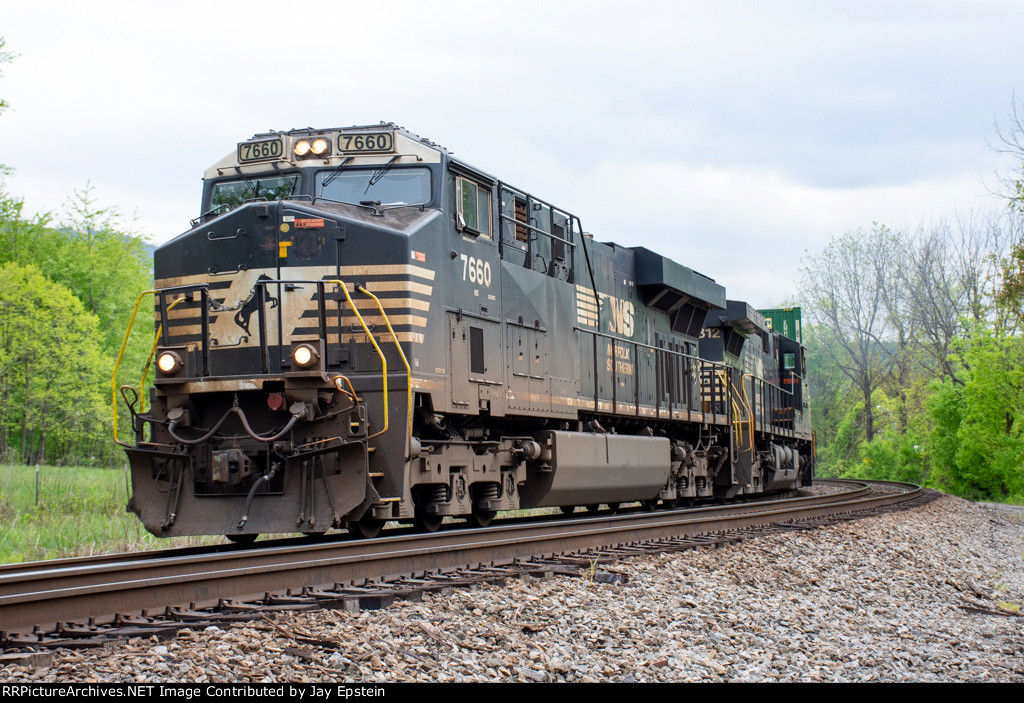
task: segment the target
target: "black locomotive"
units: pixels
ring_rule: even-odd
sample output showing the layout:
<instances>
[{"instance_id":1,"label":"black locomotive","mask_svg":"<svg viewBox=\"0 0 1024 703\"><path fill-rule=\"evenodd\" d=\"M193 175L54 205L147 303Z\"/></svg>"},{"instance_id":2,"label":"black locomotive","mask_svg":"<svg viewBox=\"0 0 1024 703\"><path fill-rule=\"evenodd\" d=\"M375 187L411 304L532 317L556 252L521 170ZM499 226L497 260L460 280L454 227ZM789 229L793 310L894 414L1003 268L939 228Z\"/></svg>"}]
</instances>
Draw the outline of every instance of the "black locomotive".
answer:
<instances>
[{"instance_id":1,"label":"black locomotive","mask_svg":"<svg viewBox=\"0 0 1024 703\"><path fill-rule=\"evenodd\" d=\"M789 489L812 481L815 450L804 386L804 353L799 343L772 331L764 317L744 302L728 300L714 280L642 247L629 248L593 240L574 215L455 159L440 146L393 124L257 134L205 172L202 214L190 230L156 250L156 375L147 408L131 402L134 441L127 445L134 491L129 506L155 535L223 534L240 541L260 533L321 532L338 527L374 536L388 520L413 521L423 530L437 530L446 515L486 526L498 511L549 506L571 509L640 501L647 507Z\"/></svg>"}]
</instances>

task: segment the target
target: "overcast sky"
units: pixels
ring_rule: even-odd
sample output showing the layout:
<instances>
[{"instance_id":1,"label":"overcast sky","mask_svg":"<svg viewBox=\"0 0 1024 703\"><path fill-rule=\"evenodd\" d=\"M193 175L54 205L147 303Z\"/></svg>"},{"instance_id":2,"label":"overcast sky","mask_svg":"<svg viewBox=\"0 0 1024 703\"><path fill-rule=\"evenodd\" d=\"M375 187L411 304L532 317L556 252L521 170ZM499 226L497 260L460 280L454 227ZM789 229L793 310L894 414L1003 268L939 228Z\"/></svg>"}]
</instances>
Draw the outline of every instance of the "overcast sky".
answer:
<instances>
[{"instance_id":1,"label":"overcast sky","mask_svg":"<svg viewBox=\"0 0 1024 703\"><path fill-rule=\"evenodd\" d=\"M156 243L168 240L198 214L202 171L256 132L307 126L330 127L393 121L443 145L475 166L578 215L595 238L655 249L726 284L728 295L764 308L796 294L800 259L837 235L879 222L902 229L967 210L999 207L989 194L1000 159L990 148L997 119L1005 122L1013 93L1024 94L1024 3L1001 0L895 2L647 2L248 2L5 2L0 31L15 59L1 68L0 95L12 105L0 119L0 162L15 169L6 190L26 199L29 212L59 211L71 192L90 182L101 205L117 207Z\"/></svg>"}]
</instances>

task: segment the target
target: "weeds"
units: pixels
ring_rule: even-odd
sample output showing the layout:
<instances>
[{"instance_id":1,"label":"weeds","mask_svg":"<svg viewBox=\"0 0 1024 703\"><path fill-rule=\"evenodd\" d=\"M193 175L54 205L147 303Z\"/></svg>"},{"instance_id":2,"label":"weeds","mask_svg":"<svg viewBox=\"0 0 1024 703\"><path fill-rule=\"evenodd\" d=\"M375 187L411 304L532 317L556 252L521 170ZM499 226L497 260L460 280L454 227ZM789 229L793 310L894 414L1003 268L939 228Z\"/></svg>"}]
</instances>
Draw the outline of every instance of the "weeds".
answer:
<instances>
[{"instance_id":1,"label":"weeds","mask_svg":"<svg viewBox=\"0 0 1024 703\"><path fill-rule=\"evenodd\" d=\"M217 538L195 538L157 539L144 530L136 517L126 512L125 475L122 471L94 468L41 466L37 478L35 466L0 465L0 563L12 563L105 553L149 550L221 541Z\"/></svg>"}]
</instances>

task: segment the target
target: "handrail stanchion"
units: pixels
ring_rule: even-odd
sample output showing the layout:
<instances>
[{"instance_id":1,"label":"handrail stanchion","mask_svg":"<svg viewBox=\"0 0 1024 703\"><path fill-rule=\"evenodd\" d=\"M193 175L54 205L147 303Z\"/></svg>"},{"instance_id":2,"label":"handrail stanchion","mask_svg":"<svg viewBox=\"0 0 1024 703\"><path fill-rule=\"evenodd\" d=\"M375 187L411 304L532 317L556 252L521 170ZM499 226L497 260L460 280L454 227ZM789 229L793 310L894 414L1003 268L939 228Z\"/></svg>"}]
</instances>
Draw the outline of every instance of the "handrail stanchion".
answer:
<instances>
[{"instance_id":1,"label":"handrail stanchion","mask_svg":"<svg viewBox=\"0 0 1024 703\"><path fill-rule=\"evenodd\" d=\"M393 342L406 369L407 381L407 446L412 438L413 421L412 392L411 368L394 331L379 299L362 286L357 286L357 290L372 298L381 314L391 336Z\"/></svg>"},{"instance_id":2,"label":"handrail stanchion","mask_svg":"<svg viewBox=\"0 0 1024 703\"><path fill-rule=\"evenodd\" d=\"M127 329L114 366L111 383L112 395L113 433L114 442L122 446L131 446L126 443L120 441L118 437L117 408L117 376L121 363L135 319L144 296L157 293L157 289L149 289L139 294L132 312Z\"/></svg>"}]
</instances>

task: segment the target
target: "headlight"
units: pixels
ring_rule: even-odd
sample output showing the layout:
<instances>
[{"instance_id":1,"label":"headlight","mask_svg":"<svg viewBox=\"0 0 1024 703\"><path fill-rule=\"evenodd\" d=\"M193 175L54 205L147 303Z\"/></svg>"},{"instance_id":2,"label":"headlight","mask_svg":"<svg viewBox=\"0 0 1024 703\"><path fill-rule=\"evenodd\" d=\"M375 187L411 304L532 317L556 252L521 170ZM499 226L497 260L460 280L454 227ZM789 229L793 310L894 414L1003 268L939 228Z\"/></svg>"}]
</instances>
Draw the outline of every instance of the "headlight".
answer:
<instances>
[{"instance_id":1,"label":"headlight","mask_svg":"<svg viewBox=\"0 0 1024 703\"><path fill-rule=\"evenodd\" d=\"M296 346L292 352L292 358L296 365L302 368L308 368L315 364L319 359L319 353L312 345L303 343Z\"/></svg>"},{"instance_id":2,"label":"headlight","mask_svg":"<svg viewBox=\"0 0 1024 703\"><path fill-rule=\"evenodd\" d=\"M181 357L175 351L164 351L159 354L157 358L157 367L164 375L172 375L176 373L181 369L183 365Z\"/></svg>"},{"instance_id":3,"label":"headlight","mask_svg":"<svg viewBox=\"0 0 1024 703\"><path fill-rule=\"evenodd\" d=\"M293 147L293 153L300 158L322 157L326 158L330 155L331 145L328 139L321 137L309 139L304 138L296 141Z\"/></svg>"}]
</instances>

